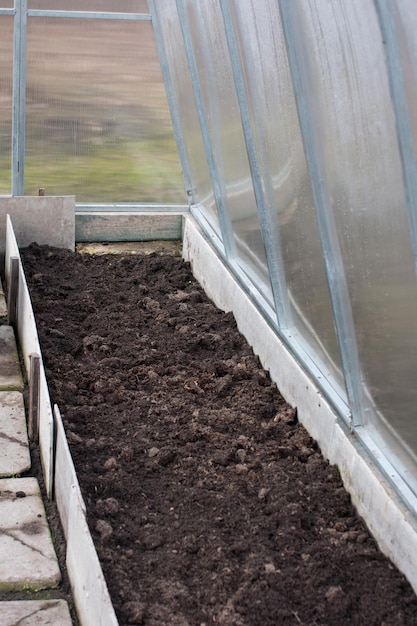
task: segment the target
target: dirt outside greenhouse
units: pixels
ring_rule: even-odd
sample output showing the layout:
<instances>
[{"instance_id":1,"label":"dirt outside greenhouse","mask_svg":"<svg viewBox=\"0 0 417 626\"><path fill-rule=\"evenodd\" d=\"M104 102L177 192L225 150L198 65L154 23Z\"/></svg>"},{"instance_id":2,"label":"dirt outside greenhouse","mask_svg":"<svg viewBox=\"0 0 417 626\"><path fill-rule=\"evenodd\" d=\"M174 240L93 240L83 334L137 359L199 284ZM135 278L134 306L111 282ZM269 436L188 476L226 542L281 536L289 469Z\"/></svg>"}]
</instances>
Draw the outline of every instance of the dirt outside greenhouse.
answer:
<instances>
[{"instance_id":1,"label":"dirt outside greenhouse","mask_svg":"<svg viewBox=\"0 0 417 626\"><path fill-rule=\"evenodd\" d=\"M120 625L141 624L148 626L272 626L287 625L323 626L356 625L393 626L417 624L417 599L407 581L380 551L353 507L336 468L325 461L315 443L297 420L297 409L287 404L238 329L232 315L222 312L209 301L178 253L90 255L34 245L21 251L33 304L52 401L60 407L87 510L89 525Z\"/></svg>"}]
</instances>

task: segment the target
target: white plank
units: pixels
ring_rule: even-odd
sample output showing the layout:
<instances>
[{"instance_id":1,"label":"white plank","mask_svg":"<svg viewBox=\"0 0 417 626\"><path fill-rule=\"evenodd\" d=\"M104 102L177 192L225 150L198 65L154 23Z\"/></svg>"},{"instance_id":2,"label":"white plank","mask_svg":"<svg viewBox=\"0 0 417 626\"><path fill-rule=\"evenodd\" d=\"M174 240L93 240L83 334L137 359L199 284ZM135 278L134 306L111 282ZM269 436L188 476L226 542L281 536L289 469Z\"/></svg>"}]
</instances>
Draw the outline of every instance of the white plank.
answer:
<instances>
[{"instance_id":1,"label":"white plank","mask_svg":"<svg viewBox=\"0 0 417 626\"><path fill-rule=\"evenodd\" d=\"M99 214L95 212L76 214L75 229L75 238L77 242L90 242L109 241L113 242L163 240L182 240L182 213L154 213L108 212Z\"/></svg>"},{"instance_id":2,"label":"white plank","mask_svg":"<svg viewBox=\"0 0 417 626\"><path fill-rule=\"evenodd\" d=\"M81 493L75 468L66 437L59 408L56 404L54 407L54 417L56 433L56 452L55 465L54 488L55 498L65 538L68 539L68 533L70 504L70 500L68 496L72 491L76 491L83 512L85 512L85 507Z\"/></svg>"},{"instance_id":3,"label":"white plank","mask_svg":"<svg viewBox=\"0 0 417 626\"><path fill-rule=\"evenodd\" d=\"M45 483L45 487L48 497L52 497L53 479L53 421L51 403L42 358L35 319L25 276L22 265L20 260L19 279L19 288L17 302L18 311L17 316L17 331L27 376L30 381L30 353L36 353L41 356L40 367L40 396L39 419L39 445ZM11 257L21 258L11 219L7 215L6 238L6 252L5 265L6 281L10 276L10 261Z\"/></svg>"},{"instance_id":4,"label":"white plank","mask_svg":"<svg viewBox=\"0 0 417 626\"><path fill-rule=\"evenodd\" d=\"M70 499L70 506L68 524L67 555L66 560L67 568L79 620L85 626L117 626L118 623L99 561L89 530L83 508L83 504L79 497L79 493L76 488L72 488L68 495Z\"/></svg>"}]
</instances>

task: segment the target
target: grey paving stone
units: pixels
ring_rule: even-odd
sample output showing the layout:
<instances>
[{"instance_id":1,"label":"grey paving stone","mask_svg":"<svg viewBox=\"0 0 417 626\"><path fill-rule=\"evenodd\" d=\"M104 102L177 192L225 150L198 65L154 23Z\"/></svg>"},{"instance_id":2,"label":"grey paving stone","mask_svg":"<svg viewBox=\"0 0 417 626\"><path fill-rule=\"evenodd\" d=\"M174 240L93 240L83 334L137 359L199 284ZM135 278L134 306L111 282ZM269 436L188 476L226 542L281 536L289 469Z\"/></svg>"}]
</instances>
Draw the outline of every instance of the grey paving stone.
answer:
<instances>
[{"instance_id":1,"label":"grey paving stone","mask_svg":"<svg viewBox=\"0 0 417 626\"><path fill-rule=\"evenodd\" d=\"M12 601L0 602L0 618L2 626L71 626L72 622L68 606L64 600L42 600L40 601Z\"/></svg>"},{"instance_id":2,"label":"grey paving stone","mask_svg":"<svg viewBox=\"0 0 417 626\"><path fill-rule=\"evenodd\" d=\"M48 525L38 483L36 479L32 477L26 478L10 478L0 479L0 591L30 589L35 590L55 587L59 583L61 576Z\"/></svg>"},{"instance_id":3,"label":"grey paving stone","mask_svg":"<svg viewBox=\"0 0 417 626\"><path fill-rule=\"evenodd\" d=\"M0 325L0 391L23 391L23 382L16 345L14 333L12 327L7 325Z\"/></svg>"},{"instance_id":4,"label":"grey paving stone","mask_svg":"<svg viewBox=\"0 0 417 626\"><path fill-rule=\"evenodd\" d=\"M1 281L0 282L0 323L7 323L8 315L7 306L3 289Z\"/></svg>"},{"instance_id":5,"label":"grey paving stone","mask_svg":"<svg viewBox=\"0 0 417 626\"><path fill-rule=\"evenodd\" d=\"M19 392L0 392L0 477L15 476L27 471L31 467L31 462L28 441L23 395Z\"/></svg>"}]
</instances>

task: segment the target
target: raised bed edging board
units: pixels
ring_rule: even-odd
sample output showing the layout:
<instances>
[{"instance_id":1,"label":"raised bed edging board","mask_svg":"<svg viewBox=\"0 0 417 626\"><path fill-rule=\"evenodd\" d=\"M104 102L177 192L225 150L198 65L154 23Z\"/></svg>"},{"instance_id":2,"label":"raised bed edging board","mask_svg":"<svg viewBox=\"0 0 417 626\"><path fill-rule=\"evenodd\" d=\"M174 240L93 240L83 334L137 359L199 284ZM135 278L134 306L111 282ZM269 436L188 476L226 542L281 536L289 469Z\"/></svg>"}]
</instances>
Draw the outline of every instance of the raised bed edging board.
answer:
<instances>
[{"instance_id":1,"label":"raised bed edging board","mask_svg":"<svg viewBox=\"0 0 417 626\"><path fill-rule=\"evenodd\" d=\"M79 620L82 626L118 626L118 623L88 526L80 488L66 439L58 407L54 407L55 424L53 419L49 394L42 358L40 364L39 443L47 497L51 497L54 488L58 511L66 540L66 564ZM17 303L17 320L16 331L22 351L26 370L29 377L30 371L30 354L35 352L41 355L36 325L30 298L11 219L7 215L6 259L6 279L10 280L11 257L17 257L19 261L19 273ZM54 435L56 431L56 440L55 460L54 458Z\"/></svg>"},{"instance_id":2,"label":"raised bed edging board","mask_svg":"<svg viewBox=\"0 0 417 626\"><path fill-rule=\"evenodd\" d=\"M17 298L17 318L15 331L19 340L28 381L30 384L30 354L41 354L35 319L29 293L20 258L19 249L11 219L7 215L6 238L5 271L6 283L10 285L11 275L11 258L19 258L19 264ZM39 445L46 490L48 497L52 497L53 481L53 424L52 411L46 378L41 358L39 400Z\"/></svg>"},{"instance_id":3,"label":"raised bed edging board","mask_svg":"<svg viewBox=\"0 0 417 626\"><path fill-rule=\"evenodd\" d=\"M417 594L417 522L412 513L408 510L360 445L350 434L315 385L288 351L238 284L204 236L202 232L191 217L186 216L184 221L183 258L191 264L192 271L210 299L222 310L233 313L239 329L260 359L264 368L269 371L285 399L297 409L299 420L317 442L324 456L339 468L345 488L350 493L354 506L365 521L382 551L408 579Z\"/></svg>"},{"instance_id":4,"label":"raised bed edging board","mask_svg":"<svg viewBox=\"0 0 417 626\"><path fill-rule=\"evenodd\" d=\"M182 221L185 214L180 212L163 213L150 211L141 213L125 212L120 211L103 213L91 212L81 212L76 214L75 223L75 238L77 242L100 242L107 241L114 242L167 240L182 240Z\"/></svg>"}]
</instances>

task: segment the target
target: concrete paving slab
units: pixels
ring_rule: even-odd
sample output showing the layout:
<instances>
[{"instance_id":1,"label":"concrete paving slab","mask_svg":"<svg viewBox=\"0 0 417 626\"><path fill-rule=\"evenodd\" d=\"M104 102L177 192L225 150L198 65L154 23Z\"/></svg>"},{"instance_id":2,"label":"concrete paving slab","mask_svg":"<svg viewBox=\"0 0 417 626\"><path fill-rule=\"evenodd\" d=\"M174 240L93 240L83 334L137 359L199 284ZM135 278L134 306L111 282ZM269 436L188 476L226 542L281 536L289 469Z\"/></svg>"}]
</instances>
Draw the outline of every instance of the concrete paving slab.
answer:
<instances>
[{"instance_id":1,"label":"concrete paving slab","mask_svg":"<svg viewBox=\"0 0 417 626\"><path fill-rule=\"evenodd\" d=\"M0 479L0 591L13 590L36 590L58 586L61 576L56 556L53 546L38 483L36 479L32 477L26 478L12 478Z\"/></svg>"},{"instance_id":2,"label":"concrete paving slab","mask_svg":"<svg viewBox=\"0 0 417 626\"><path fill-rule=\"evenodd\" d=\"M1 281L0 282L0 323L7 323L8 314L6 301L3 288Z\"/></svg>"},{"instance_id":3,"label":"concrete paving slab","mask_svg":"<svg viewBox=\"0 0 417 626\"><path fill-rule=\"evenodd\" d=\"M0 391L23 391L23 382L14 333L13 328L7 325L0 325Z\"/></svg>"},{"instance_id":4,"label":"concrete paving slab","mask_svg":"<svg viewBox=\"0 0 417 626\"><path fill-rule=\"evenodd\" d=\"M48 600L43 601L14 601L0 602L0 608L1 622L2 626L71 626L72 622L68 606L64 600Z\"/></svg>"},{"instance_id":5,"label":"concrete paving slab","mask_svg":"<svg viewBox=\"0 0 417 626\"><path fill-rule=\"evenodd\" d=\"M15 476L27 471L30 467L31 463L28 440L23 395L19 392L0 392L0 477Z\"/></svg>"}]
</instances>

